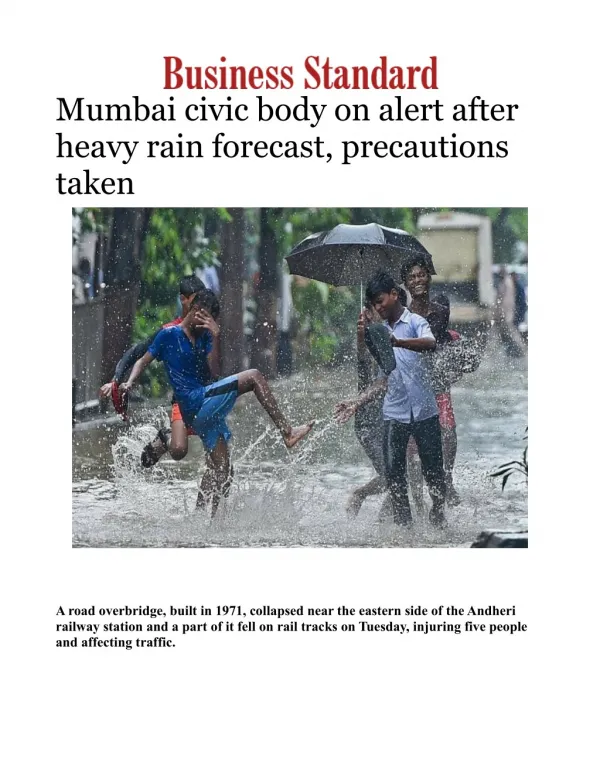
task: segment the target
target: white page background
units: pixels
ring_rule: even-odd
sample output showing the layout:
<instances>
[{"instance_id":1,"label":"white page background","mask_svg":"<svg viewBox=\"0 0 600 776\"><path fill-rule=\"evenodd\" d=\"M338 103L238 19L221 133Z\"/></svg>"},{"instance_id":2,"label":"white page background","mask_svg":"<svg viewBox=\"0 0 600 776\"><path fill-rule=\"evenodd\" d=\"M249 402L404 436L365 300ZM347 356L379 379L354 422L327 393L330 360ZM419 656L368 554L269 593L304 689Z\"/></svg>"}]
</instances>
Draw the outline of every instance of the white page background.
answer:
<instances>
[{"instance_id":1,"label":"white page background","mask_svg":"<svg viewBox=\"0 0 600 776\"><path fill-rule=\"evenodd\" d=\"M468 774L590 772L592 717L585 712L592 665L597 507L589 498L596 475L594 382L596 266L596 125L593 121L591 22L583 2L555 8L537 3L436 2L424 4L274 3L34 3L4 10L4 82L5 218L5 448L7 452L4 551L5 701L10 728L6 773L123 774L439 773L441 769ZM70 433L70 296L68 276L72 206L527 206L530 210L530 550L501 552L431 549L71 550ZM381 54L396 64L426 64L437 55L439 91L402 92L412 102L439 98L447 106L480 95L491 103L519 103L516 122L403 124L324 122L315 130L292 123L226 126L227 137L282 138L432 139L456 131L462 139L509 140L507 159L363 160L347 167L315 160L147 160L138 153L131 164L56 160L56 132L84 139L194 139L194 124L56 124L57 96L115 103L137 94L148 103L166 101L171 92L161 90L163 56L176 55L192 66L213 64L224 54L231 65L294 65L295 90L261 92L270 102L291 102L306 92L316 103L361 102L374 106L391 98L387 92L307 92L301 86L303 59L318 54L340 64L377 64ZM403 640L394 634L229 634L186 637L172 650L56 650L55 608L63 606L220 604L248 606L461 606L514 606L530 631L518 636L436 634ZM98 175L132 175L135 197L58 197L54 177L89 167ZM257 93L204 93L253 103ZM175 98L180 106L205 94L179 91Z\"/></svg>"}]
</instances>

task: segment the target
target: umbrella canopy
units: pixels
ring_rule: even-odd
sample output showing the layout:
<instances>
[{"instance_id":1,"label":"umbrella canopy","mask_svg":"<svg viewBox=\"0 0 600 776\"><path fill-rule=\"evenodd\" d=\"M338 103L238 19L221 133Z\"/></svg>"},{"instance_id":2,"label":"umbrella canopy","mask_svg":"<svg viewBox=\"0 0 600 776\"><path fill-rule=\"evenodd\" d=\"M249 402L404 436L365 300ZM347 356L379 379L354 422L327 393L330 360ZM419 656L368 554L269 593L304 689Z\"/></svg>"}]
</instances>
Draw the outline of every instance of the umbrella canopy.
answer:
<instances>
[{"instance_id":1,"label":"umbrella canopy","mask_svg":"<svg viewBox=\"0 0 600 776\"><path fill-rule=\"evenodd\" d=\"M358 284L366 281L381 268L399 280L400 270L404 261L416 257L424 259L432 275L436 274L431 255L415 237L404 231L372 223L364 225L341 224L330 230L309 236L295 246L287 258L290 273L310 278L336 286Z\"/></svg>"}]
</instances>

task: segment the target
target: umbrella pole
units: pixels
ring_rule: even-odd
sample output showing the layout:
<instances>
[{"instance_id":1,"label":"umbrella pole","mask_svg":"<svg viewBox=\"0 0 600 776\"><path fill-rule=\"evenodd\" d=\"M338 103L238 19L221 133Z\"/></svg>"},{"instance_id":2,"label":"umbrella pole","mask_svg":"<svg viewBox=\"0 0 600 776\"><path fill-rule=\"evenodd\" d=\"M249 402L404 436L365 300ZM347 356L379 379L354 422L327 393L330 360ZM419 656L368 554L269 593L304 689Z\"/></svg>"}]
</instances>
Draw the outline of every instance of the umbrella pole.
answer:
<instances>
[{"instance_id":1,"label":"umbrella pole","mask_svg":"<svg viewBox=\"0 0 600 776\"><path fill-rule=\"evenodd\" d=\"M363 283L362 278L361 276L360 291L360 310L362 313L363 305ZM364 247L361 247L359 251L360 258L362 263L362 261L364 256Z\"/></svg>"}]
</instances>

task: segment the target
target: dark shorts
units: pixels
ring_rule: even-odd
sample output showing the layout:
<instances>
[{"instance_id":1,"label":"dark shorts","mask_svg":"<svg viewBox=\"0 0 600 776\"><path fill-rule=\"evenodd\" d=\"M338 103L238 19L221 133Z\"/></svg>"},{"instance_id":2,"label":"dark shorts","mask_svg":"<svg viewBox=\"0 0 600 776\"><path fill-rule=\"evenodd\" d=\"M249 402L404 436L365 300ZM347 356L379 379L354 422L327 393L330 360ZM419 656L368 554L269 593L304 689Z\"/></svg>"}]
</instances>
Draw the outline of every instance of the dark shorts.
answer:
<instances>
[{"instance_id":1,"label":"dark shorts","mask_svg":"<svg viewBox=\"0 0 600 776\"><path fill-rule=\"evenodd\" d=\"M230 440L232 435L227 425L226 420L238 397L238 378L236 374L213 383L206 387L203 402L191 425L194 431L201 439L207 452L213 451L220 437L223 437L226 442Z\"/></svg>"}]
</instances>

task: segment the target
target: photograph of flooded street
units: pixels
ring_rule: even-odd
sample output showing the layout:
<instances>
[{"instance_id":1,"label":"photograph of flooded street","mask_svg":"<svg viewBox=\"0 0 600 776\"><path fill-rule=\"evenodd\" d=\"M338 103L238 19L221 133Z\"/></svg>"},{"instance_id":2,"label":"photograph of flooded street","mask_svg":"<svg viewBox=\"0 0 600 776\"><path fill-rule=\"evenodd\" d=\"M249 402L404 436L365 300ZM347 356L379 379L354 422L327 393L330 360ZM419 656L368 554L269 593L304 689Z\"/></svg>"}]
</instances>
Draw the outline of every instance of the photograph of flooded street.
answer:
<instances>
[{"instance_id":1,"label":"photograph of flooded street","mask_svg":"<svg viewBox=\"0 0 600 776\"><path fill-rule=\"evenodd\" d=\"M334 208L91 208L73 210L73 316L72 543L74 547L527 547L527 379L528 287L527 208Z\"/></svg>"}]
</instances>

